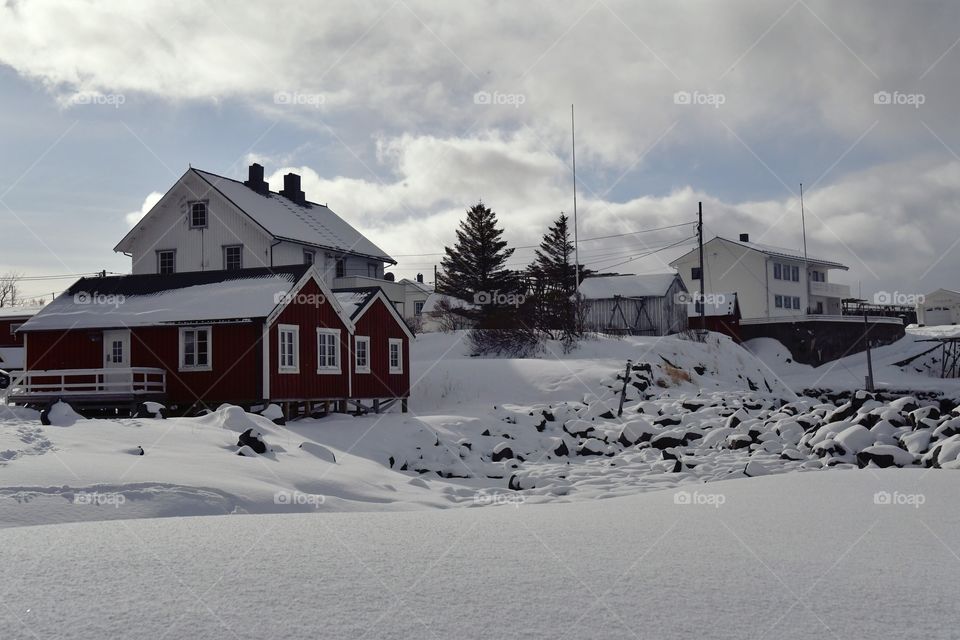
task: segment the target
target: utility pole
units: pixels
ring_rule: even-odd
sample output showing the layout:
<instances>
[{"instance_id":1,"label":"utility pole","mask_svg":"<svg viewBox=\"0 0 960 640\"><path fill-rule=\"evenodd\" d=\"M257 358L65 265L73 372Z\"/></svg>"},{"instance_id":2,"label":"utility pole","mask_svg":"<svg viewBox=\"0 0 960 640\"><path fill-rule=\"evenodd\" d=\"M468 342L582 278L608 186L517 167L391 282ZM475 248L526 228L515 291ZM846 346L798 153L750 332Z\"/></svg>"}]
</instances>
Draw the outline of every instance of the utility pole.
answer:
<instances>
[{"instance_id":1,"label":"utility pole","mask_svg":"<svg viewBox=\"0 0 960 640\"><path fill-rule=\"evenodd\" d=\"M801 213L802 227L803 243L805 280L807 293L806 308L808 315L810 311L810 297L811 289L806 237L805 226L805 214L803 200L803 186L800 182L800 195Z\"/></svg>"},{"instance_id":2,"label":"utility pole","mask_svg":"<svg viewBox=\"0 0 960 640\"><path fill-rule=\"evenodd\" d=\"M435 292L437 289L437 265L433 265L434 276L433 283Z\"/></svg>"},{"instance_id":3,"label":"utility pole","mask_svg":"<svg viewBox=\"0 0 960 640\"><path fill-rule=\"evenodd\" d=\"M698 203L698 221L697 228L699 255L700 273L700 305L701 331L706 331L705 314L705 275L703 245L703 222L702 201Z\"/></svg>"},{"instance_id":4,"label":"utility pole","mask_svg":"<svg viewBox=\"0 0 960 640\"><path fill-rule=\"evenodd\" d=\"M574 105L571 103L571 131L572 153L573 191L573 212L574 234L575 262L575 290L579 296L580 273L580 269L578 243L577 195L576 174L575 145L575 128Z\"/></svg>"},{"instance_id":5,"label":"utility pole","mask_svg":"<svg viewBox=\"0 0 960 640\"><path fill-rule=\"evenodd\" d=\"M870 342L868 338L869 328L867 314L864 314L864 332L863 339L866 347L867 365L867 373L865 383L866 391L873 392L874 390L874 382Z\"/></svg>"}]
</instances>

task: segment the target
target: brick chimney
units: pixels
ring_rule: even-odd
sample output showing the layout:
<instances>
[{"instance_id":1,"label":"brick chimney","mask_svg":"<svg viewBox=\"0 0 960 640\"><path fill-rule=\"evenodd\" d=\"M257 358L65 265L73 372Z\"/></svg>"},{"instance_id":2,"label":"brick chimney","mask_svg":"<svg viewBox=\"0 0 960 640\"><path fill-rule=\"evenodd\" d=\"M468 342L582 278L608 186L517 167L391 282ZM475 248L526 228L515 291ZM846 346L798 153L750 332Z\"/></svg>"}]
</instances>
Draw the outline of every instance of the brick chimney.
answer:
<instances>
[{"instance_id":1,"label":"brick chimney","mask_svg":"<svg viewBox=\"0 0 960 640\"><path fill-rule=\"evenodd\" d=\"M279 193L283 196L300 205L306 205L305 194L301 189L301 178L298 174L292 173L284 174L284 187Z\"/></svg>"},{"instance_id":2,"label":"brick chimney","mask_svg":"<svg viewBox=\"0 0 960 640\"><path fill-rule=\"evenodd\" d=\"M424 281L424 277L422 273L418 273L416 276L416 282L422 284Z\"/></svg>"},{"instance_id":3,"label":"brick chimney","mask_svg":"<svg viewBox=\"0 0 960 640\"><path fill-rule=\"evenodd\" d=\"M741 233L739 236L739 240L742 242L750 242L749 235L748 233Z\"/></svg>"},{"instance_id":4,"label":"brick chimney","mask_svg":"<svg viewBox=\"0 0 960 640\"><path fill-rule=\"evenodd\" d=\"M249 188L263 195L269 195L269 187L268 183L264 181L264 167L257 163L254 163L249 166L248 173L248 179L243 183Z\"/></svg>"}]
</instances>

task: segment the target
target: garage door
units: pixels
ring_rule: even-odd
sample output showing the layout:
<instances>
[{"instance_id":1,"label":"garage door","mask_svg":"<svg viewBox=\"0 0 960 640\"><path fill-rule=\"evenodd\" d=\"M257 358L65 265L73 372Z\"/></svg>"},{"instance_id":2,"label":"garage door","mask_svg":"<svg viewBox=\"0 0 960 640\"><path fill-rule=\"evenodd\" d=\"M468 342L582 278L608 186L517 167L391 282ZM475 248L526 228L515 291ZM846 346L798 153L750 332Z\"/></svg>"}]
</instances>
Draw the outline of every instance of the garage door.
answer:
<instances>
[{"instance_id":1,"label":"garage door","mask_svg":"<svg viewBox=\"0 0 960 640\"><path fill-rule=\"evenodd\" d=\"M924 314L924 319L927 326L947 325L952 323L951 312L947 309L927 309Z\"/></svg>"}]
</instances>

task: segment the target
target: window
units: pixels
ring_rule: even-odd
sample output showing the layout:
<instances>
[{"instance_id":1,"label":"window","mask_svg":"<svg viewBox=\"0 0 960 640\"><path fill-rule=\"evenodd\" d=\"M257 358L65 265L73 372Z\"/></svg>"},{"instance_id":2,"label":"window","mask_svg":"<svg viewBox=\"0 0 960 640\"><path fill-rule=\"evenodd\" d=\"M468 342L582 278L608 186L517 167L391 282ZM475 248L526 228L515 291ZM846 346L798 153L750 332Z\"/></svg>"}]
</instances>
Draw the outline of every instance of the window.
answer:
<instances>
[{"instance_id":1,"label":"window","mask_svg":"<svg viewBox=\"0 0 960 640\"><path fill-rule=\"evenodd\" d=\"M402 351L403 343L402 339L389 339L388 345L389 361L389 374L403 374L403 353Z\"/></svg>"},{"instance_id":2,"label":"window","mask_svg":"<svg viewBox=\"0 0 960 640\"><path fill-rule=\"evenodd\" d=\"M201 328L182 328L180 332L180 370L212 370L212 347L210 338L211 330L208 326Z\"/></svg>"},{"instance_id":3,"label":"window","mask_svg":"<svg viewBox=\"0 0 960 640\"><path fill-rule=\"evenodd\" d=\"M799 297L793 297L793 309L798 310L802 309L801 308L801 301Z\"/></svg>"},{"instance_id":4,"label":"window","mask_svg":"<svg viewBox=\"0 0 960 640\"><path fill-rule=\"evenodd\" d=\"M819 314L823 314L823 302L819 300L816 304L816 313Z\"/></svg>"},{"instance_id":5,"label":"window","mask_svg":"<svg viewBox=\"0 0 960 640\"><path fill-rule=\"evenodd\" d=\"M123 348L124 344L123 340L113 340L111 343L111 348L109 358L110 363L121 364L124 362L124 352Z\"/></svg>"},{"instance_id":6,"label":"window","mask_svg":"<svg viewBox=\"0 0 960 640\"><path fill-rule=\"evenodd\" d=\"M340 278L345 277L345 271L346 273L345 264L345 259L340 258L336 260L335 269L335 277Z\"/></svg>"},{"instance_id":7,"label":"window","mask_svg":"<svg viewBox=\"0 0 960 640\"><path fill-rule=\"evenodd\" d=\"M279 368L279 373L299 373L299 326L282 324L278 326Z\"/></svg>"},{"instance_id":8,"label":"window","mask_svg":"<svg viewBox=\"0 0 960 640\"><path fill-rule=\"evenodd\" d=\"M208 219L207 204L205 201L189 202L190 214L190 229L202 229L208 227Z\"/></svg>"},{"instance_id":9,"label":"window","mask_svg":"<svg viewBox=\"0 0 960 640\"><path fill-rule=\"evenodd\" d=\"M783 296L779 295L775 295L775 307L778 308L783 308Z\"/></svg>"},{"instance_id":10,"label":"window","mask_svg":"<svg viewBox=\"0 0 960 640\"><path fill-rule=\"evenodd\" d=\"M326 329L318 328L317 333L318 355L318 365L317 370L318 374L335 373L340 373L339 346L340 338L340 329Z\"/></svg>"},{"instance_id":11,"label":"window","mask_svg":"<svg viewBox=\"0 0 960 640\"><path fill-rule=\"evenodd\" d=\"M779 263L774 263L773 267L774 269L774 279L778 280L782 279L782 265Z\"/></svg>"},{"instance_id":12,"label":"window","mask_svg":"<svg viewBox=\"0 0 960 640\"><path fill-rule=\"evenodd\" d=\"M799 282L799 267L797 266L792 266L791 269L791 277L792 281L797 282Z\"/></svg>"},{"instance_id":13,"label":"window","mask_svg":"<svg viewBox=\"0 0 960 640\"><path fill-rule=\"evenodd\" d=\"M368 277L373 278L377 278L377 267L376 263L369 262L367 265L367 273Z\"/></svg>"},{"instance_id":14,"label":"window","mask_svg":"<svg viewBox=\"0 0 960 640\"><path fill-rule=\"evenodd\" d=\"M157 252L157 273L162 274L172 274L176 272L176 250L162 250Z\"/></svg>"},{"instance_id":15,"label":"window","mask_svg":"<svg viewBox=\"0 0 960 640\"><path fill-rule=\"evenodd\" d=\"M694 280L700 280L701 278L701 269L698 265L697 267L692 267L691 270L691 279Z\"/></svg>"},{"instance_id":16,"label":"window","mask_svg":"<svg viewBox=\"0 0 960 640\"><path fill-rule=\"evenodd\" d=\"M357 336L355 339L355 367L356 373L370 373L369 348L370 342L370 338L366 336Z\"/></svg>"},{"instance_id":17,"label":"window","mask_svg":"<svg viewBox=\"0 0 960 640\"><path fill-rule=\"evenodd\" d=\"M316 252L311 250L306 250L306 248L303 252L303 264L311 265L315 263Z\"/></svg>"},{"instance_id":18,"label":"window","mask_svg":"<svg viewBox=\"0 0 960 640\"><path fill-rule=\"evenodd\" d=\"M22 323L14 323L10 325L10 335L14 335L18 329L22 326Z\"/></svg>"},{"instance_id":19,"label":"window","mask_svg":"<svg viewBox=\"0 0 960 640\"><path fill-rule=\"evenodd\" d=\"M230 246L224 246L223 249L224 256L223 257L225 270L237 270L242 269L242 263L243 245L232 245Z\"/></svg>"},{"instance_id":20,"label":"window","mask_svg":"<svg viewBox=\"0 0 960 640\"><path fill-rule=\"evenodd\" d=\"M422 312L424 305L424 301L414 301L414 313L418 316L422 314Z\"/></svg>"}]
</instances>

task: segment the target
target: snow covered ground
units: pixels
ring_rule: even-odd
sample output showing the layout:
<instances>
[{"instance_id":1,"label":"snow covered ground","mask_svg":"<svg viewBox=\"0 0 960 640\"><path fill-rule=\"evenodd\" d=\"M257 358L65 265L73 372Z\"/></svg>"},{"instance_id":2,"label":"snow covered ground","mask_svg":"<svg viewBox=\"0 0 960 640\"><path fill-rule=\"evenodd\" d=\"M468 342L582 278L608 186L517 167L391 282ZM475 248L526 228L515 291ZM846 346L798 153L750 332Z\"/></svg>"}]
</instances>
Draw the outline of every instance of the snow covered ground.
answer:
<instances>
[{"instance_id":1,"label":"snow covered ground","mask_svg":"<svg viewBox=\"0 0 960 640\"><path fill-rule=\"evenodd\" d=\"M697 494L660 491L602 501L392 513L356 513L194 517L52 525L0 530L2 590L0 624L4 639L212 638L665 638L956 638L958 629L954 590L960 560L960 509L953 472L898 470L835 470L719 482L697 487Z\"/></svg>"}]
</instances>

